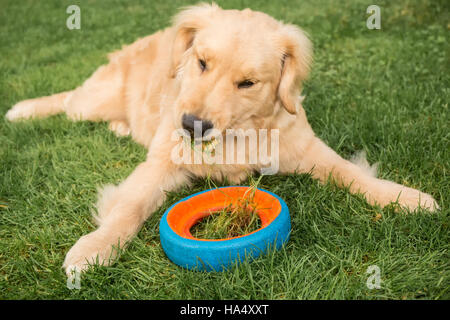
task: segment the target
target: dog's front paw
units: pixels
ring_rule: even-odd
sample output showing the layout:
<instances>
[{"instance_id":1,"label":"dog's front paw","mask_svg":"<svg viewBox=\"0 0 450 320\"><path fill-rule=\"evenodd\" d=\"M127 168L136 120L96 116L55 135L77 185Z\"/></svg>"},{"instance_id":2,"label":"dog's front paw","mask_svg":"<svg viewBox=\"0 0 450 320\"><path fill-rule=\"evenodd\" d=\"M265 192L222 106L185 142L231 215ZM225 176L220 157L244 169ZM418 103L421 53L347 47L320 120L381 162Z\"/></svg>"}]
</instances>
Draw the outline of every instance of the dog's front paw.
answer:
<instances>
[{"instance_id":1,"label":"dog's front paw","mask_svg":"<svg viewBox=\"0 0 450 320\"><path fill-rule=\"evenodd\" d=\"M89 265L97 264L106 266L111 264L114 260L116 256L116 251L113 247L112 241L99 229L99 230L93 232L81 237L69 251L66 256L63 266L66 272L67 276L71 275L73 271L82 272L88 269Z\"/></svg>"},{"instance_id":2,"label":"dog's front paw","mask_svg":"<svg viewBox=\"0 0 450 320\"><path fill-rule=\"evenodd\" d=\"M401 190L397 190L397 200L400 205L410 211L413 211L420 207L420 208L425 209L432 212L438 210L439 206L435 200L432 196L426 193L421 192L418 190L406 187L403 187L399 189Z\"/></svg>"},{"instance_id":3,"label":"dog's front paw","mask_svg":"<svg viewBox=\"0 0 450 320\"><path fill-rule=\"evenodd\" d=\"M386 180L380 180L376 179L376 188L373 188L368 198L369 202L377 203L383 207L392 203L397 204L402 208L407 209L407 211L414 211L419 208L428 210L429 211L435 211L439 209L439 206L432 196L415 189Z\"/></svg>"},{"instance_id":4,"label":"dog's front paw","mask_svg":"<svg viewBox=\"0 0 450 320\"><path fill-rule=\"evenodd\" d=\"M114 120L109 123L109 129L114 132L118 136L126 136L130 135L131 131L131 130L127 122L119 120Z\"/></svg>"},{"instance_id":5,"label":"dog's front paw","mask_svg":"<svg viewBox=\"0 0 450 320\"><path fill-rule=\"evenodd\" d=\"M18 121L16 120L31 118L35 113L35 103L30 100L25 100L20 102L15 105L7 112L5 116L7 120L12 121Z\"/></svg>"}]
</instances>

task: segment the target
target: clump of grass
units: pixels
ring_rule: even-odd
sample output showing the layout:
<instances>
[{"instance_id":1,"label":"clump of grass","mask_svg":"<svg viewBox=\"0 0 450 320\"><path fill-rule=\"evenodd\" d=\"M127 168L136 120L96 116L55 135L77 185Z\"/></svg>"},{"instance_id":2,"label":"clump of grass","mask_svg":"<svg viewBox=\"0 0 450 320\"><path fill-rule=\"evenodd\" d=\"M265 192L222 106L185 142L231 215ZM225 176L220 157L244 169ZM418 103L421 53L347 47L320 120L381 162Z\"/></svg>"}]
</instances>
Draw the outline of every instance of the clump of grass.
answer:
<instances>
[{"instance_id":1,"label":"clump of grass","mask_svg":"<svg viewBox=\"0 0 450 320\"><path fill-rule=\"evenodd\" d=\"M255 193L259 180L251 185L242 198L238 199L219 210L211 211L210 214L192 227L191 233L194 237L202 239L220 239L236 237L255 231L261 227L261 222L258 213L257 204L254 200Z\"/></svg>"},{"instance_id":2,"label":"clump of grass","mask_svg":"<svg viewBox=\"0 0 450 320\"><path fill-rule=\"evenodd\" d=\"M219 143L219 141L214 137L212 137L208 140L202 140L201 143L201 148L197 151L208 154L212 156L214 156L216 147ZM201 142L196 141L195 139L191 139L190 142L190 146L192 150L196 151L196 144Z\"/></svg>"}]
</instances>

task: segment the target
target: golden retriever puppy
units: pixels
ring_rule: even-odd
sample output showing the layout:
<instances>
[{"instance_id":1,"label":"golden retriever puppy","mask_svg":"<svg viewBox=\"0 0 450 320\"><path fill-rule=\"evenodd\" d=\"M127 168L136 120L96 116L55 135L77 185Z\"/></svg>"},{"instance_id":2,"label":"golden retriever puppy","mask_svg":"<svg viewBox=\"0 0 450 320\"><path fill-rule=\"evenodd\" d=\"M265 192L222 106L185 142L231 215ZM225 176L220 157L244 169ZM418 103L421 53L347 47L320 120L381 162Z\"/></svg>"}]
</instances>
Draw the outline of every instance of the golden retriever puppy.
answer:
<instances>
[{"instance_id":1,"label":"golden retriever puppy","mask_svg":"<svg viewBox=\"0 0 450 320\"><path fill-rule=\"evenodd\" d=\"M376 178L374 171L364 158L351 162L343 159L315 136L307 120L302 104L301 85L308 75L312 58L312 46L304 32L296 26L279 22L264 13L245 10L224 10L214 4L210 5L203 4L185 9L176 16L171 27L144 38L109 55L109 63L101 67L77 89L50 96L22 101L14 106L5 116L11 121L33 117L42 117L64 112L73 120L108 121L110 128L120 135L131 135L134 140L148 148L147 159L123 182L117 186L107 186L100 192L95 219L98 224L98 229L80 238L68 252L63 265L68 274L73 270L85 270L90 263L111 264L117 254L116 248L125 246L139 230L146 219L165 200L165 193L189 182L192 176L203 177L209 175L218 180L226 178L233 183L240 183L250 172L268 168L267 158L278 160L271 173L309 173L324 183L331 177L339 186L348 186L351 192L363 194L369 203L384 206L394 201L411 211L419 207L434 210L439 207L432 196L396 183ZM215 161L210 152L210 161L180 161L181 144L174 133L184 130L195 137L198 124L202 125L199 137L212 140L210 132L215 132L217 154L227 153L227 161ZM248 138L256 138L256 144L242 145L225 144L223 139L234 133L229 129L241 129L230 141L243 134ZM243 152L245 161L237 161L234 151L229 154L230 149ZM261 153L270 149L266 158L262 157L249 161L252 155ZM261 133L272 131L277 134L252 134L253 131Z\"/></svg>"}]
</instances>

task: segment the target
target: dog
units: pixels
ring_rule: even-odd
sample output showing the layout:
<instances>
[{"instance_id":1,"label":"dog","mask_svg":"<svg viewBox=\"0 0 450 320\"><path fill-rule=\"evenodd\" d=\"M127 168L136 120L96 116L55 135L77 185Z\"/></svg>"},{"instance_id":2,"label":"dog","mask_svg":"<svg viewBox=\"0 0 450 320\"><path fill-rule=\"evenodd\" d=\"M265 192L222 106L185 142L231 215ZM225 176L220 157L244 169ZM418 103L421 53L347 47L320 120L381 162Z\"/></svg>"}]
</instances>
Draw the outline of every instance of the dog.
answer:
<instances>
[{"instance_id":1,"label":"dog","mask_svg":"<svg viewBox=\"0 0 450 320\"><path fill-rule=\"evenodd\" d=\"M432 211L439 208L433 196L393 182L376 178L376 173L363 156L354 162L343 159L316 136L308 123L302 104L302 83L307 79L312 61L312 45L307 35L299 27L280 22L263 13L250 10L224 10L215 4L201 4L183 9L174 17L172 26L144 38L109 55L109 63L101 67L79 87L74 90L20 102L7 112L6 118L11 121L28 118L44 117L64 112L71 120L108 121L110 129L120 136L130 135L137 142L148 148L147 160L140 164L125 181L116 186L106 186L100 192L95 219L99 229L81 237L67 253L63 266L68 276L74 271L85 271L91 263L109 265L114 262L119 248L124 248L137 233L144 222L164 201L166 192L189 183L192 177L210 177L238 184L250 173L263 168L261 160L251 163L187 163L173 161L171 155L177 143L173 138L173 132L183 130L191 135L196 122L203 126L200 136L206 135L208 128L225 135L228 129L279 130L278 151L280 174L307 173L324 183L331 178L337 185L348 188L350 192L363 194L368 203L383 207L393 202L410 211L420 207ZM245 149L246 159L255 150Z\"/></svg>"}]
</instances>

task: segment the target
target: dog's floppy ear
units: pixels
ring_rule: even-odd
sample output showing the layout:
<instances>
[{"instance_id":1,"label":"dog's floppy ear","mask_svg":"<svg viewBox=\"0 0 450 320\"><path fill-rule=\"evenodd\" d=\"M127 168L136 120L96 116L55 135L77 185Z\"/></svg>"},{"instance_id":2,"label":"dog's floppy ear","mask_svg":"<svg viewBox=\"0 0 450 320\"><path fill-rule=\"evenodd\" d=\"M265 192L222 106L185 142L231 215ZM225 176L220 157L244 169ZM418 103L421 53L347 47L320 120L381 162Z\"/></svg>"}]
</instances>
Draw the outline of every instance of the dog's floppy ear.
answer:
<instances>
[{"instance_id":1,"label":"dog's floppy ear","mask_svg":"<svg viewBox=\"0 0 450 320\"><path fill-rule=\"evenodd\" d=\"M299 97L302 87L301 88L302 82L306 79L309 74L310 69L310 65L312 61L312 45L309 39L301 29L293 25L283 25L281 28L281 35L279 39L282 54L281 63L281 77L278 89L278 93L281 103L288 112L292 114L296 114L300 103L301 102Z\"/></svg>"},{"instance_id":2,"label":"dog's floppy ear","mask_svg":"<svg viewBox=\"0 0 450 320\"><path fill-rule=\"evenodd\" d=\"M178 14L173 18L173 24L175 31L172 47L171 58L171 76L175 77L179 67L182 61L183 55L192 45L194 40L195 34L198 30L206 25L210 20L214 12L221 9L215 3L207 4L203 3L195 6L186 7Z\"/></svg>"}]
</instances>

